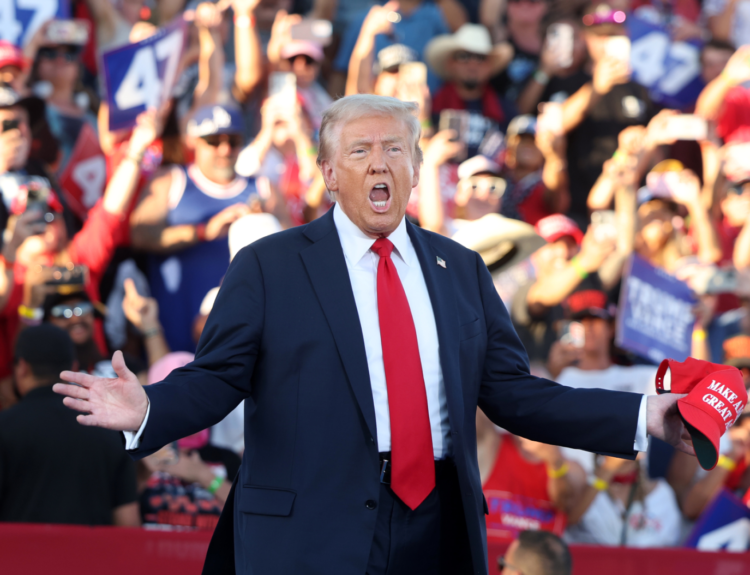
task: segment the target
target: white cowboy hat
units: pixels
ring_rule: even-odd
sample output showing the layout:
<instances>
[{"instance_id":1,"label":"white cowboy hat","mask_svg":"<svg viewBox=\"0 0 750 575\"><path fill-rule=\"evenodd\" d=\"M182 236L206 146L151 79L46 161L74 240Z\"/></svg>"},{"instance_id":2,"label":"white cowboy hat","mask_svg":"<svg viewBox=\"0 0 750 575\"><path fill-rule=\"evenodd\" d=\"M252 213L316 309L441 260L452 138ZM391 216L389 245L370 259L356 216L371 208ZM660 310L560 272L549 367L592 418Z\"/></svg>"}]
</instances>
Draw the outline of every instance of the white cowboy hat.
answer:
<instances>
[{"instance_id":1,"label":"white cowboy hat","mask_svg":"<svg viewBox=\"0 0 750 575\"><path fill-rule=\"evenodd\" d=\"M445 65L447 60L454 52L461 50L472 53L486 55L491 58L493 66L493 73L499 72L509 63L513 56L513 48L507 43L498 44L493 46L489 32L483 25L473 24L464 24L454 34L442 35L433 38L427 45L424 53L426 62L438 76L445 79L447 71Z\"/></svg>"},{"instance_id":2,"label":"white cowboy hat","mask_svg":"<svg viewBox=\"0 0 750 575\"><path fill-rule=\"evenodd\" d=\"M488 214L477 220L466 223L453 235L452 239L465 247L478 252L487 267L494 271L508 268L528 257L547 242L535 232L534 227L524 222L502 216L498 214Z\"/></svg>"}]
</instances>

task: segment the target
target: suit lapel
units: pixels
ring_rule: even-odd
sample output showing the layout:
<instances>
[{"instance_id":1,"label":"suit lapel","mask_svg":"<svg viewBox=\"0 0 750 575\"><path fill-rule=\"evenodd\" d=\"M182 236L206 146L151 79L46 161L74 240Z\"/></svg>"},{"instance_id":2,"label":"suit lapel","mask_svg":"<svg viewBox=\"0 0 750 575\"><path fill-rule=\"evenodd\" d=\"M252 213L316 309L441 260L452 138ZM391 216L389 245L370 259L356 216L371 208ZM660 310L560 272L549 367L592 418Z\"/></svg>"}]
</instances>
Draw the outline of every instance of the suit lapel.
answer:
<instances>
[{"instance_id":1,"label":"suit lapel","mask_svg":"<svg viewBox=\"0 0 750 575\"><path fill-rule=\"evenodd\" d=\"M447 400L449 416L452 429L456 431L463 427L463 398L461 384L459 360L459 327L455 288L446 256L433 246L426 233L407 221L407 229L418 257L431 301L437 329L440 349L439 353ZM445 268L438 264L438 257L446 264Z\"/></svg>"},{"instance_id":2,"label":"suit lapel","mask_svg":"<svg viewBox=\"0 0 750 575\"><path fill-rule=\"evenodd\" d=\"M334 225L332 208L327 214L308 225L305 233L314 243L301 252L302 259L335 340L344 368L372 438L376 437L376 420L367 360L361 326L348 272L339 237Z\"/></svg>"}]
</instances>

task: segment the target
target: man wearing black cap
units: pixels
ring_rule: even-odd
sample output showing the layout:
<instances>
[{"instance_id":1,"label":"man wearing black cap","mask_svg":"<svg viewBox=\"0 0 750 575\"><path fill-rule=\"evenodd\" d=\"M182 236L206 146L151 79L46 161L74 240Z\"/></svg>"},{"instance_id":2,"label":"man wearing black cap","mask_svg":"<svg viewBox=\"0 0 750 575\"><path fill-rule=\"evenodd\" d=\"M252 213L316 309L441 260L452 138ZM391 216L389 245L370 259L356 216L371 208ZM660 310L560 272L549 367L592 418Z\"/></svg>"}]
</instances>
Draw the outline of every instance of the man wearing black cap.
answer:
<instances>
[{"instance_id":1,"label":"man wearing black cap","mask_svg":"<svg viewBox=\"0 0 750 575\"><path fill-rule=\"evenodd\" d=\"M617 136L624 128L634 125L647 125L654 113L648 90L631 79L631 71L628 57L630 46L625 27L626 13L607 4L592 2L586 10L583 19L586 43L593 62L593 78L563 103L563 128L569 138L567 151L571 198L570 215L579 222L588 221L588 211L586 201L589 191L601 173L603 163L612 157L618 146Z\"/></svg>"},{"instance_id":2,"label":"man wearing black cap","mask_svg":"<svg viewBox=\"0 0 750 575\"><path fill-rule=\"evenodd\" d=\"M45 324L27 329L20 334L15 347L14 376L16 390L22 401L0 414L0 521L132 526L138 526L140 522L136 498L135 467L123 450L117 433L102 429L84 428L77 424L74 413L65 407L51 388L60 370L73 368L76 363L73 342L64 331L52 325Z\"/></svg>"}]
</instances>

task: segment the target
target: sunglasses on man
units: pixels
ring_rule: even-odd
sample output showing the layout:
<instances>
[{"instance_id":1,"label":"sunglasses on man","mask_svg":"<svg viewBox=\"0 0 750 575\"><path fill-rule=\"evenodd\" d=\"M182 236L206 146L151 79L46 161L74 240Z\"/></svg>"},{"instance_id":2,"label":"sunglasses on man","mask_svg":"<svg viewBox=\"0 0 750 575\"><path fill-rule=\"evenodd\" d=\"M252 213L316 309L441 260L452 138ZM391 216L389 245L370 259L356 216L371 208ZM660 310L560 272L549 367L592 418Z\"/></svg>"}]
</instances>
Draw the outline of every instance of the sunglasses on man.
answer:
<instances>
[{"instance_id":1,"label":"sunglasses on man","mask_svg":"<svg viewBox=\"0 0 750 575\"><path fill-rule=\"evenodd\" d=\"M59 57L61 57L66 61L71 63L77 61L81 52L79 48L72 46L63 46L59 47L43 47L38 50L38 55L40 59L55 60Z\"/></svg>"},{"instance_id":2,"label":"sunglasses on man","mask_svg":"<svg viewBox=\"0 0 750 575\"><path fill-rule=\"evenodd\" d=\"M221 143L226 141L232 148L238 148L242 146L242 136L239 134L213 134L211 135L203 136L202 139L210 146L215 148L222 144Z\"/></svg>"},{"instance_id":3,"label":"sunglasses on man","mask_svg":"<svg viewBox=\"0 0 750 575\"><path fill-rule=\"evenodd\" d=\"M70 319L73 317L81 317L92 313L94 308L92 303L88 302L81 302L73 306L65 304L58 305L51 308L50 313L53 317L58 318Z\"/></svg>"},{"instance_id":4,"label":"sunglasses on man","mask_svg":"<svg viewBox=\"0 0 750 575\"><path fill-rule=\"evenodd\" d=\"M472 194L476 194L484 192L488 195L498 198L504 194L507 184L503 178L497 177L493 177L471 176L471 177L460 180L458 185L463 189L471 189Z\"/></svg>"}]
</instances>

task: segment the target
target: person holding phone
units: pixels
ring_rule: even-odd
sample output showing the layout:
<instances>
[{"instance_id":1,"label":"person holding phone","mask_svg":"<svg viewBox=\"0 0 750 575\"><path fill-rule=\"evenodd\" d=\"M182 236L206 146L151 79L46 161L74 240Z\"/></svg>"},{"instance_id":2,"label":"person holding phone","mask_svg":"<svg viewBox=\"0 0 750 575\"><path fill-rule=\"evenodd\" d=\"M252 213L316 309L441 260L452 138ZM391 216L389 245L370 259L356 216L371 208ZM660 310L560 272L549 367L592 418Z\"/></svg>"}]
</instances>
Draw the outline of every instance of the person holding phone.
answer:
<instances>
[{"instance_id":1,"label":"person holding phone","mask_svg":"<svg viewBox=\"0 0 750 575\"><path fill-rule=\"evenodd\" d=\"M267 53L272 72L290 72L294 74L296 79L296 91L303 99L315 132L319 129L323 114L333 101L331 97L319 83L321 64L324 59L323 46L320 39L294 39L294 31L297 27L309 25L312 21L302 21L298 15L279 15L272 29Z\"/></svg>"},{"instance_id":2,"label":"person holding phone","mask_svg":"<svg viewBox=\"0 0 750 575\"><path fill-rule=\"evenodd\" d=\"M539 64L536 70L520 92L516 101L519 111L523 114L536 114L539 102L562 102L582 87L591 77L583 68L589 58L581 22L569 16L564 16L550 21L546 29L546 37L539 60Z\"/></svg>"},{"instance_id":3,"label":"person holding phone","mask_svg":"<svg viewBox=\"0 0 750 575\"><path fill-rule=\"evenodd\" d=\"M107 267L117 246L122 242L127 229L124 217L133 197L141 171L140 163L147 148L162 130L155 109L140 114L129 144L127 159L120 164L107 185L104 196L89 212L88 218L82 229L70 239L63 213L63 206L54 190L48 189L46 196L46 209L26 212L29 186L23 186L9 204L11 230L20 223L27 233L17 235L3 251L3 259L6 266L13 265L13 283L5 286L6 294L0 293L0 303L5 295L5 304L0 309L0 378L10 372L12 361L12 343L21 326L40 324L45 315L43 304L48 291L51 265L69 268L85 265L89 274L81 286L92 302L99 301L99 282ZM101 324L97 321L94 327L94 339L102 356L107 354ZM38 221L42 218L43 226L29 230L28 221ZM25 122L25 117L21 108L17 107L14 116ZM0 121L8 112L0 107ZM21 135L27 134L28 127L21 127Z\"/></svg>"},{"instance_id":4,"label":"person holding phone","mask_svg":"<svg viewBox=\"0 0 750 575\"><path fill-rule=\"evenodd\" d=\"M32 63L29 79L32 91L46 102L45 114L52 133L59 143L62 154L59 165L64 166L74 147L85 122L96 132L97 126L96 118L90 108L91 98L82 85L83 67L81 57L89 36L88 24L80 20L50 20L39 29L25 50L25 55Z\"/></svg>"},{"instance_id":5,"label":"person holding phone","mask_svg":"<svg viewBox=\"0 0 750 575\"><path fill-rule=\"evenodd\" d=\"M629 59L629 42L625 28L626 16L625 12L607 4L590 4L586 9L583 17L584 35L593 66L592 78L562 103L562 129L568 139L567 159L570 182L571 206L568 214L581 223L588 221L587 196L600 174L605 161L611 158L618 146L618 134L627 127L634 125L647 125L655 113L647 89L632 80Z\"/></svg>"},{"instance_id":6,"label":"person holding phone","mask_svg":"<svg viewBox=\"0 0 750 575\"><path fill-rule=\"evenodd\" d=\"M432 125L439 126L440 113L444 110L465 110L469 113L468 128L463 134L457 134L467 145L467 157L473 157L478 153L480 144L488 132L495 130L505 132L511 119L516 115L515 104L498 95L489 83L490 76L508 63L509 55L508 46L503 44L493 45L489 32L483 25L466 24L453 34L439 36L432 40L425 49L426 61L433 71L445 80L445 84L434 96L432 102Z\"/></svg>"}]
</instances>

